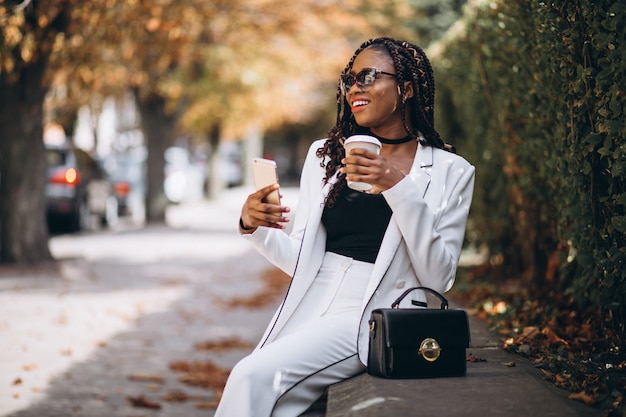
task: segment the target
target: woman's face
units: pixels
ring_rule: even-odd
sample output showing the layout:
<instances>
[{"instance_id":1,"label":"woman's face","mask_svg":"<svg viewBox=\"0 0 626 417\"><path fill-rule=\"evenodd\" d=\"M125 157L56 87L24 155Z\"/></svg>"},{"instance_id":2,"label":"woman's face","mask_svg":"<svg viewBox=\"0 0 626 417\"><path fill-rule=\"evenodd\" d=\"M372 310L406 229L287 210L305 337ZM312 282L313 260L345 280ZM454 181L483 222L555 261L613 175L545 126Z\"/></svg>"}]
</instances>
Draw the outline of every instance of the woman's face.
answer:
<instances>
[{"instance_id":1,"label":"woman's face","mask_svg":"<svg viewBox=\"0 0 626 417\"><path fill-rule=\"evenodd\" d=\"M399 109L399 97L396 79L392 76L378 74L374 84L363 89L355 82L346 93L346 99L352 111L356 122L361 126L369 128L372 132L384 137L388 137L399 133L403 135L404 129ZM392 74L396 74L390 57L386 53L372 49L365 49L355 59L351 72L352 76L367 68L374 68Z\"/></svg>"}]
</instances>

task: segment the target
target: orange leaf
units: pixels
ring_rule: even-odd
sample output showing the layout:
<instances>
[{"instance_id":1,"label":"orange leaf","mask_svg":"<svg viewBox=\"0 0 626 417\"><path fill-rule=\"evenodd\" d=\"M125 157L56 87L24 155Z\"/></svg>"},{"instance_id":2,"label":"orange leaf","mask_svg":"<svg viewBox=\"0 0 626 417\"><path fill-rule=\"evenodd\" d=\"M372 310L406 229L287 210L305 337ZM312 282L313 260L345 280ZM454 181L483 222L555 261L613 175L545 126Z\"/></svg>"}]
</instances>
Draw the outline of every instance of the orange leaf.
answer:
<instances>
[{"instance_id":1,"label":"orange leaf","mask_svg":"<svg viewBox=\"0 0 626 417\"><path fill-rule=\"evenodd\" d=\"M520 339L524 340L525 339L531 339L531 340L535 338L540 334L539 329L535 326L525 326L523 330L521 336L520 334Z\"/></svg>"},{"instance_id":2,"label":"orange leaf","mask_svg":"<svg viewBox=\"0 0 626 417\"><path fill-rule=\"evenodd\" d=\"M571 399L580 401L586 404L587 405L593 405L596 403L596 399L592 396L588 394L583 391L580 391L582 392L570 394L569 397Z\"/></svg>"},{"instance_id":3,"label":"orange leaf","mask_svg":"<svg viewBox=\"0 0 626 417\"><path fill-rule=\"evenodd\" d=\"M206 401L198 402L195 404L196 408L201 409L216 409L217 407L218 401L216 400L214 401Z\"/></svg>"},{"instance_id":4,"label":"orange leaf","mask_svg":"<svg viewBox=\"0 0 626 417\"><path fill-rule=\"evenodd\" d=\"M196 344L195 347L198 350L204 350L221 351L233 349L249 349L253 347L252 343L236 338L231 338L218 341L208 341Z\"/></svg>"},{"instance_id":5,"label":"orange leaf","mask_svg":"<svg viewBox=\"0 0 626 417\"><path fill-rule=\"evenodd\" d=\"M143 382L145 382L164 383L164 379L163 377L158 375L142 374L132 374L128 376L128 379L132 381Z\"/></svg>"},{"instance_id":6,"label":"orange leaf","mask_svg":"<svg viewBox=\"0 0 626 417\"><path fill-rule=\"evenodd\" d=\"M563 339L556 334L553 330L547 327L542 330L542 334L546 336L548 343L553 344L562 344L566 346L569 346L568 342Z\"/></svg>"},{"instance_id":7,"label":"orange leaf","mask_svg":"<svg viewBox=\"0 0 626 417\"><path fill-rule=\"evenodd\" d=\"M127 398L132 405L132 406L140 408L159 409L161 409L161 404L158 403L147 399L143 396L139 396L135 397L129 396Z\"/></svg>"},{"instance_id":8,"label":"orange leaf","mask_svg":"<svg viewBox=\"0 0 626 417\"><path fill-rule=\"evenodd\" d=\"M163 401L164 400L168 402L184 402L190 399L188 394L181 390L175 390L167 393L167 395L163 397Z\"/></svg>"}]
</instances>

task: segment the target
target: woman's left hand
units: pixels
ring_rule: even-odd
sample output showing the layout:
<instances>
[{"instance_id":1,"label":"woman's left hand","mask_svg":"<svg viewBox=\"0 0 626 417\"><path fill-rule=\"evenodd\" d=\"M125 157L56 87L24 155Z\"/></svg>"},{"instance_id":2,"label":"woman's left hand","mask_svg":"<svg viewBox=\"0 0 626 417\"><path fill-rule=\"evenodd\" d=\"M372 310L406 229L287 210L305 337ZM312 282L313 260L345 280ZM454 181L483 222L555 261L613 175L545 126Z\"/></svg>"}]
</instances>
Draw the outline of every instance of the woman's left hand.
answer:
<instances>
[{"instance_id":1,"label":"woman's left hand","mask_svg":"<svg viewBox=\"0 0 626 417\"><path fill-rule=\"evenodd\" d=\"M381 192L391 188L403 179L405 175L402 171L382 156L362 148L355 148L341 161L345 166L340 169L340 172L346 174L348 181L353 181L369 183L374 187L373 192Z\"/></svg>"}]
</instances>

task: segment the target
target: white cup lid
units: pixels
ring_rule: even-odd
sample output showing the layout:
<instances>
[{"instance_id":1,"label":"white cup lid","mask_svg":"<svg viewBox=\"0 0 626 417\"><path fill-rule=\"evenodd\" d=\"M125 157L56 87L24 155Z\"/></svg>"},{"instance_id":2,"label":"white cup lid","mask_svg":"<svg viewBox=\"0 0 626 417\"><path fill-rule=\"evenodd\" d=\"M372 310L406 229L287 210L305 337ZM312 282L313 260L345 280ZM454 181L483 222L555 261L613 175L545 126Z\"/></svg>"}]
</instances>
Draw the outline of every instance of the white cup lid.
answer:
<instances>
[{"instance_id":1,"label":"white cup lid","mask_svg":"<svg viewBox=\"0 0 626 417\"><path fill-rule=\"evenodd\" d=\"M367 135L353 135L346 139L344 143L344 145L349 143L356 142L362 142L371 143L376 145L380 147L382 146L381 142L375 137Z\"/></svg>"}]
</instances>

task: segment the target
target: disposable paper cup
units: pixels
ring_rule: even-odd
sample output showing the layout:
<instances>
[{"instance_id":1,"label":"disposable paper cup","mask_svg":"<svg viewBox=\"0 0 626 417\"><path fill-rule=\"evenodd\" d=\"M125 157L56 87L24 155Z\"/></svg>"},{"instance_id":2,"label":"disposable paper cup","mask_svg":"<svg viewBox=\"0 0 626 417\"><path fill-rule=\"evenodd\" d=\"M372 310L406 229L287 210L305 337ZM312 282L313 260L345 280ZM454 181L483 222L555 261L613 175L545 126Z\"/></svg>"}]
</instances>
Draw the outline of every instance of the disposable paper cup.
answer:
<instances>
[{"instance_id":1,"label":"disposable paper cup","mask_svg":"<svg viewBox=\"0 0 626 417\"><path fill-rule=\"evenodd\" d=\"M362 148L378 154L380 153L381 143L377 138L367 135L353 135L346 139L344 145L346 157L348 156L351 150L357 148ZM351 188L358 191L366 191L372 188L372 185L364 182L347 181L347 185Z\"/></svg>"}]
</instances>

